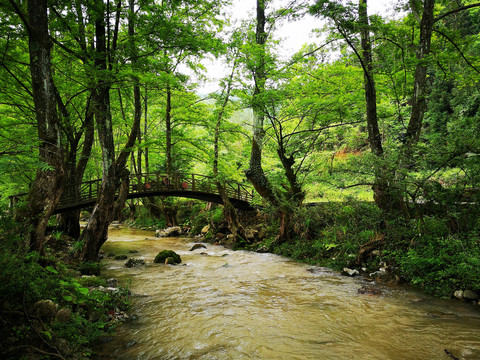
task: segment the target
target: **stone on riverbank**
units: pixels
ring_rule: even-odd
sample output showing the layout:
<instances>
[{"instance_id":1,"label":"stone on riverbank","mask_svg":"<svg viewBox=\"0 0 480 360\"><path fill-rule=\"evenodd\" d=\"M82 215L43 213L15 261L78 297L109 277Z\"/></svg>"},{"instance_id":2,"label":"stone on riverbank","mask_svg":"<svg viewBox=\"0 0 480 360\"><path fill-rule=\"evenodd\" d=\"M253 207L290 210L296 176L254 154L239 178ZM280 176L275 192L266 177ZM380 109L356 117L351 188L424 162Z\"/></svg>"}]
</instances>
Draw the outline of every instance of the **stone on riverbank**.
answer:
<instances>
[{"instance_id":1,"label":"stone on riverbank","mask_svg":"<svg viewBox=\"0 0 480 360\"><path fill-rule=\"evenodd\" d=\"M479 298L478 293L474 291L470 290L466 289L468 290L458 290L454 292L454 297L460 300L473 301L477 301Z\"/></svg>"},{"instance_id":2,"label":"stone on riverbank","mask_svg":"<svg viewBox=\"0 0 480 360\"><path fill-rule=\"evenodd\" d=\"M153 263L166 263L166 259L168 258L172 258L174 263L174 264L178 264L182 262L181 258L178 254L171 250L164 250L160 252L159 252L155 258Z\"/></svg>"},{"instance_id":3,"label":"stone on riverbank","mask_svg":"<svg viewBox=\"0 0 480 360\"><path fill-rule=\"evenodd\" d=\"M70 321L72 317L72 314L70 309L68 308L61 308L56 314L55 319L59 322L66 323Z\"/></svg>"},{"instance_id":4,"label":"stone on riverbank","mask_svg":"<svg viewBox=\"0 0 480 360\"><path fill-rule=\"evenodd\" d=\"M182 234L182 230L181 227L177 226L173 226L162 230L156 230L156 237L173 237L178 236Z\"/></svg>"},{"instance_id":5,"label":"stone on riverbank","mask_svg":"<svg viewBox=\"0 0 480 360\"><path fill-rule=\"evenodd\" d=\"M359 271L355 269L344 268L342 272L342 275L349 276L353 277L359 275Z\"/></svg>"},{"instance_id":6,"label":"stone on riverbank","mask_svg":"<svg viewBox=\"0 0 480 360\"><path fill-rule=\"evenodd\" d=\"M40 318L54 318L57 312L58 305L52 302L54 301L48 299L46 300L40 300L35 303L33 307L35 316L39 317Z\"/></svg>"}]
</instances>

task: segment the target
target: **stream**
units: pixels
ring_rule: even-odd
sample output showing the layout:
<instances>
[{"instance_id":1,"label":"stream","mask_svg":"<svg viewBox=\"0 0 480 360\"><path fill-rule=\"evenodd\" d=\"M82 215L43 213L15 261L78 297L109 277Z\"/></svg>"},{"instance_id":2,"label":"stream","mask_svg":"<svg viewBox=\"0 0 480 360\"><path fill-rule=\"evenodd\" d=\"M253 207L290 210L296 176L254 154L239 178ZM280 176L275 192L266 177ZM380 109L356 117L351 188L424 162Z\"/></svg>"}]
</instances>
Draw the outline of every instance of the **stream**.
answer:
<instances>
[{"instance_id":1,"label":"stream","mask_svg":"<svg viewBox=\"0 0 480 360\"><path fill-rule=\"evenodd\" d=\"M309 359L394 359L449 360L444 348L461 359L480 359L480 306L453 300L437 299L401 286L394 287L369 283L365 279L345 277L326 268L307 266L276 255L231 250L205 243L206 249L189 250L196 241L186 238L155 238L153 232L121 228L111 229L108 240L102 248L106 253L125 254L130 257L144 259L147 265L133 268L125 268L125 260L103 259L103 276L116 278L133 292L131 319L119 325L114 336L97 350L101 359ZM176 251L182 257L182 264L175 266L153 263L153 258L163 249ZM382 291L382 295L364 295L357 291L364 285L374 286Z\"/></svg>"}]
</instances>

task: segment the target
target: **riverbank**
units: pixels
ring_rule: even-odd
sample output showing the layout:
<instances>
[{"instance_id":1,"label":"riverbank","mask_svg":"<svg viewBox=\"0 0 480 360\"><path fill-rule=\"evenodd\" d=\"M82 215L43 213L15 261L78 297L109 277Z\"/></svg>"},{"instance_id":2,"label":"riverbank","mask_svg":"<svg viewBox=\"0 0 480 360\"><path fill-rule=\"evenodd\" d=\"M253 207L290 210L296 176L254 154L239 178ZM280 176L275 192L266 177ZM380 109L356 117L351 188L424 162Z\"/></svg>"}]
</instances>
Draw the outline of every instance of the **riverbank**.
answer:
<instances>
[{"instance_id":1,"label":"riverbank","mask_svg":"<svg viewBox=\"0 0 480 360\"><path fill-rule=\"evenodd\" d=\"M401 282L412 285L436 297L449 298L455 297L468 301L478 301L480 288L480 241L479 228L470 226L459 227L449 218L431 215L418 218L407 218L402 216L387 218L374 204L350 201L352 202L323 204L322 206L303 209L296 214L294 223L295 235L290 242L278 244L271 238L259 244L260 248L266 247L274 253L291 257L299 261L326 266L339 270L346 268L353 269L370 277L388 282ZM472 219L464 217L463 226Z\"/></svg>"},{"instance_id":2,"label":"riverbank","mask_svg":"<svg viewBox=\"0 0 480 360\"><path fill-rule=\"evenodd\" d=\"M265 209L260 213L241 214L242 223L251 237L245 241L239 241L229 246L255 251L267 251L310 264L330 267L337 270L351 269L377 280L410 284L429 294L444 298L454 297L468 301L478 301L480 293L480 224L477 225L475 211L464 209L463 213L458 212L452 215L437 211L428 215L408 216L402 215L386 217L373 203L366 202L349 201L345 202L322 203L317 206L298 209L292 218L290 241L282 243L276 241L279 225L277 215ZM196 205L180 212L180 221L194 235L203 235L206 240L212 243L226 244L228 237L221 214L221 206L216 206L206 209L205 205Z\"/></svg>"},{"instance_id":3,"label":"riverbank","mask_svg":"<svg viewBox=\"0 0 480 360\"><path fill-rule=\"evenodd\" d=\"M93 355L92 347L95 342L113 331L117 322L125 318L130 302L129 290L119 287L115 279L105 279L99 276L100 268L98 263L75 264L72 260L75 242L59 233L53 233L46 247L46 253L43 257L34 252L28 252L22 245L25 241L19 237L16 225L5 213L0 219L0 340L0 359L88 359Z\"/></svg>"}]
</instances>

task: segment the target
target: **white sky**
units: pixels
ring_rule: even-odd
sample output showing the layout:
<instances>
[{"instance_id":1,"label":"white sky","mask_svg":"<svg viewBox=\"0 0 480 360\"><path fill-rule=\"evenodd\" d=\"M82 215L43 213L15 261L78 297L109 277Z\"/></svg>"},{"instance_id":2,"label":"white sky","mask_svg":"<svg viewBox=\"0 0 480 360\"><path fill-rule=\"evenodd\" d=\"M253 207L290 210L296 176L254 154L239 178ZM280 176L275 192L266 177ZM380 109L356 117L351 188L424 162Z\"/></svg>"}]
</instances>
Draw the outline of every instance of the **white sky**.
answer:
<instances>
[{"instance_id":1,"label":"white sky","mask_svg":"<svg viewBox=\"0 0 480 360\"><path fill-rule=\"evenodd\" d=\"M294 22L284 21L282 25L275 31L274 36L283 40L281 44L282 52L286 54L292 54L299 50L305 43L315 42L315 35L312 35L312 30L323 26L320 19L309 16ZM226 75L226 71L221 61L213 61L204 62L208 72L207 77L209 81L200 85L198 92L204 94L218 90L218 81ZM234 0L232 8L229 12L232 16L231 21L252 19L255 17L256 5L256 0ZM377 14L385 16L390 15L392 6L395 0L367 0L369 15ZM274 0L275 9L284 4L288 3L288 0ZM266 8L268 13L270 8Z\"/></svg>"}]
</instances>

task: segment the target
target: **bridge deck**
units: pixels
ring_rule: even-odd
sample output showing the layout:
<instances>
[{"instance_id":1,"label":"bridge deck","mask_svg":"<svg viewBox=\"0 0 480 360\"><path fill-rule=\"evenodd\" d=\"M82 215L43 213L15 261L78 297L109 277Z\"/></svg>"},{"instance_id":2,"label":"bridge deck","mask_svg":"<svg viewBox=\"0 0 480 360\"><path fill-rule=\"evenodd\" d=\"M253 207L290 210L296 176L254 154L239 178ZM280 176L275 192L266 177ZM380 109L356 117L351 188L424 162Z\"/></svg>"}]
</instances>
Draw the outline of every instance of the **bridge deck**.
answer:
<instances>
[{"instance_id":1,"label":"bridge deck","mask_svg":"<svg viewBox=\"0 0 480 360\"><path fill-rule=\"evenodd\" d=\"M128 199L155 196L167 196L191 198L223 204L215 182L212 177L196 174L189 174L177 173L170 175L162 173L148 173L131 175L130 176L129 192ZM65 188L59 204L56 209L55 213L58 213L81 208L90 207L95 204L101 184L101 179L96 179L69 186ZM250 203L253 198L253 191L244 185L232 182L224 182L223 185L233 206L242 209L252 209ZM11 206L13 206L17 200L27 194L19 194L10 197Z\"/></svg>"}]
</instances>

